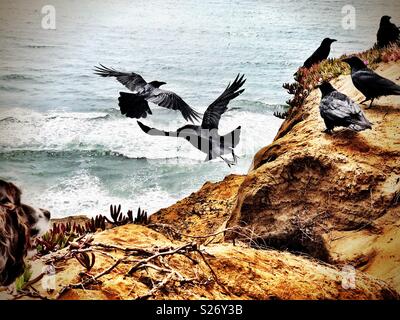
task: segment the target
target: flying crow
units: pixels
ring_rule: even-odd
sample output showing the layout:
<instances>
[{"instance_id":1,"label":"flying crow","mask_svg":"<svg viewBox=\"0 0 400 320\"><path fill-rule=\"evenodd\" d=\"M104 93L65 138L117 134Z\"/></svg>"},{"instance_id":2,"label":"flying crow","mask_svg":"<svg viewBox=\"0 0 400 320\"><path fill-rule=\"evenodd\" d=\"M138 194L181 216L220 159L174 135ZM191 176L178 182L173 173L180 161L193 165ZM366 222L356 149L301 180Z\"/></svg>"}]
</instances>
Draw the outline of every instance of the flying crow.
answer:
<instances>
[{"instance_id":1,"label":"flying crow","mask_svg":"<svg viewBox=\"0 0 400 320\"><path fill-rule=\"evenodd\" d=\"M400 31L398 27L394 24L390 22L391 17L386 15L381 17L380 24L377 34L377 44L378 48L382 48L387 46L393 43L400 42Z\"/></svg>"},{"instance_id":2,"label":"flying crow","mask_svg":"<svg viewBox=\"0 0 400 320\"><path fill-rule=\"evenodd\" d=\"M222 159L230 166L237 163L237 157L234 152L233 148L239 143L241 128L240 126L226 135L220 136L218 133L219 122L223 113L228 109L228 103L242 93L244 89L239 90L245 82L244 75L238 74L233 83L228 85L224 92L209 106L204 114L201 126L195 125L186 125L174 131L168 132L149 127L138 121L140 128L146 133L150 135L159 136L182 137L189 141L194 147L207 154L205 161L208 161L218 157ZM221 156L228 153L232 153L233 161L229 161Z\"/></svg>"},{"instance_id":3,"label":"flying crow","mask_svg":"<svg viewBox=\"0 0 400 320\"><path fill-rule=\"evenodd\" d=\"M342 61L348 63L351 68L351 75L352 81L355 87L365 96L365 100L360 103L362 103L371 100L369 107L371 107L374 99L382 96L395 95L400 95L400 86L394 83L394 82L379 75L370 69L366 67L362 60L357 57L353 56L353 57L343 59Z\"/></svg>"},{"instance_id":4,"label":"flying crow","mask_svg":"<svg viewBox=\"0 0 400 320\"><path fill-rule=\"evenodd\" d=\"M325 132L331 134L334 127L346 127L356 132L371 128L372 125L365 116L359 105L357 104L344 94L339 92L328 82L323 82L319 87L322 94L320 105L319 107L321 116L325 122L326 128Z\"/></svg>"},{"instance_id":5,"label":"flying crow","mask_svg":"<svg viewBox=\"0 0 400 320\"><path fill-rule=\"evenodd\" d=\"M331 44L338 40L328 38L324 38L321 44L311 56L304 62L303 67L304 68L310 68L312 65L317 64L324 60L328 58L330 51Z\"/></svg>"},{"instance_id":6,"label":"flying crow","mask_svg":"<svg viewBox=\"0 0 400 320\"><path fill-rule=\"evenodd\" d=\"M110 68L108 68L100 64L100 67L95 67L95 74L105 77L116 77L117 80L134 93L120 92L119 103L121 113L131 118L146 118L148 114L152 114L151 110L147 102L151 102L159 106L180 111L185 120L193 122L200 118L200 114L193 109L179 96L173 92L161 89L160 86L165 85L165 82L156 81L146 82L140 75L133 72L120 72Z\"/></svg>"}]
</instances>

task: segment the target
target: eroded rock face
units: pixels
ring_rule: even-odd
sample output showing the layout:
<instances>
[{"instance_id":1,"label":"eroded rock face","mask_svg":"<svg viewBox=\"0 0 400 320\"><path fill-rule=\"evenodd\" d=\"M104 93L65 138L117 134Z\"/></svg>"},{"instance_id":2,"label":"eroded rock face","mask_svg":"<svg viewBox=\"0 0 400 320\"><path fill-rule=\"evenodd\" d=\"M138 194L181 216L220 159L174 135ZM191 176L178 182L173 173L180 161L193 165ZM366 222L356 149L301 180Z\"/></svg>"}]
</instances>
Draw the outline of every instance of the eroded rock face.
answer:
<instances>
[{"instance_id":1,"label":"eroded rock face","mask_svg":"<svg viewBox=\"0 0 400 320\"><path fill-rule=\"evenodd\" d=\"M329 235L334 232L355 232L362 230L375 233L384 216L396 212L400 215L400 202L398 198L400 187L400 97L396 96L380 98L371 109L365 110L366 115L373 123L373 129L357 133L338 127L332 136L320 132L325 129L318 109L320 94L315 90L309 96L306 104L292 118L301 119L292 126L288 121L283 124L274 142L261 150L255 155L252 167L239 189L236 205L226 226L245 226L252 229L256 238L262 243L277 248L304 252L326 261L337 261L339 254L332 251L332 244ZM359 101L363 98L352 84L349 76L342 76L332 83L338 90ZM400 62L381 65L377 72L394 81L399 82ZM227 239L237 237L237 234L229 233Z\"/></svg>"},{"instance_id":2,"label":"eroded rock face","mask_svg":"<svg viewBox=\"0 0 400 320\"><path fill-rule=\"evenodd\" d=\"M209 234L216 231L226 222L230 215L235 204L237 194L239 187L244 180L244 176L236 175L228 175L223 181L215 183L206 182L202 188L188 197L167 208L162 209L150 216L150 223L161 223L171 225L184 234L193 235L202 235Z\"/></svg>"}]
</instances>

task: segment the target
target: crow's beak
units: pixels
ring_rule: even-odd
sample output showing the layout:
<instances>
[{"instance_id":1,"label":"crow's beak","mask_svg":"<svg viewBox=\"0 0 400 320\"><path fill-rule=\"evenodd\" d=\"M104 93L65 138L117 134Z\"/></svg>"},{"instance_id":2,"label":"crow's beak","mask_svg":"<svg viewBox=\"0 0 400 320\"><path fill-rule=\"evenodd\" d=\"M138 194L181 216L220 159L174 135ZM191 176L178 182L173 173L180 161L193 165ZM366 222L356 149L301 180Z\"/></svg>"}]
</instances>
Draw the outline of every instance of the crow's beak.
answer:
<instances>
[{"instance_id":1,"label":"crow's beak","mask_svg":"<svg viewBox=\"0 0 400 320\"><path fill-rule=\"evenodd\" d=\"M347 58L345 58L340 61L347 63L348 63L349 59Z\"/></svg>"},{"instance_id":2,"label":"crow's beak","mask_svg":"<svg viewBox=\"0 0 400 320\"><path fill-rule=\"evenodd\" d=\"M338 40L334 39L331 39L331 42L336 42Z\"/></svg>"}]
</instances>

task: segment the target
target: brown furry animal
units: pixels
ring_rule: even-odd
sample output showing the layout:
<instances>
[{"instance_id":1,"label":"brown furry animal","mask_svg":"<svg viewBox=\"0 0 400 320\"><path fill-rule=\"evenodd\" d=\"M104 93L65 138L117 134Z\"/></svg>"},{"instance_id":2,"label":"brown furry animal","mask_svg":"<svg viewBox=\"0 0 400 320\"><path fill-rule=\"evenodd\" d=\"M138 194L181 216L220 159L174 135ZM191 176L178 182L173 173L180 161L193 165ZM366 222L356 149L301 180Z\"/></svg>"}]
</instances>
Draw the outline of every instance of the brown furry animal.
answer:
<instances>
[{"instance_id":1,"label":"brown furry animal","mask_svg":"<svg viewBox=\"0 0 400 320\"><path fill-rule=\"evenodd\" d=\"M36 209L21 202L21 190L12 183L0 180L0 286L7 286L13 283L17 277L23 273L25 266L24 260L31 245L31 239L44 233L48 228L50 217L50 212L43 209Z\"/></svg>"}]
</instances>

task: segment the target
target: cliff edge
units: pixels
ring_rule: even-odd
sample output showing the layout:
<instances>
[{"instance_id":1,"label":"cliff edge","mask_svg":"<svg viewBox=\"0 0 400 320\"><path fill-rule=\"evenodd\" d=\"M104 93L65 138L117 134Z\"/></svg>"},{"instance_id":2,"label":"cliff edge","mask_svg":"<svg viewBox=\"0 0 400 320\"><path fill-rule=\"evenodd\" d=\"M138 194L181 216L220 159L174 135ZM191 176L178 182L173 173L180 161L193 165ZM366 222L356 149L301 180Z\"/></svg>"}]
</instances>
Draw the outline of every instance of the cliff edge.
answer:
<instances>
[{"instance_id":1,"label":"cliff edge","mask_svg":"<svg viewBox=\"0 0 400 320\"><path fill-rule=\"evenodd\" d=\"M373 129L357 133L337 127L333 136L322 132L325 128L318 109L320 98L319 90L311 90L304 102L291 110L281 127L273 143L263 148L255 156L247 176L229 176L222 182L206 185L197 193L169 208L161 210L152 216L150 220L173 224L183 232L187 218L191 221L191 228L209 232L226 229L225 241L236 239L254 242L261 246L305 254L334 265L350 265L386 281L400 291L400 96L382 97L369 110L362 106L368 119L373 123ZM389 59L381 59L385 53L381 53L370 63L377 73L400 84L400 72L399 47L391 50ZM332 79L332 85L359 103L364 98L353 85L349 74ZM224 215L229 217L226 221L214 220L216 196L226 205ZM169 219L174 211L176 215L193 211L203 218L194 224L193 219L181 216L179 222ZM195 204L187 200L201 197L202 202ZM365 60L377 53L365 52ZM237 227L243 228L240 233L228 230ZM325 63L335 66L340 62L333 60Z\"/></svg>"}]
</instances>

